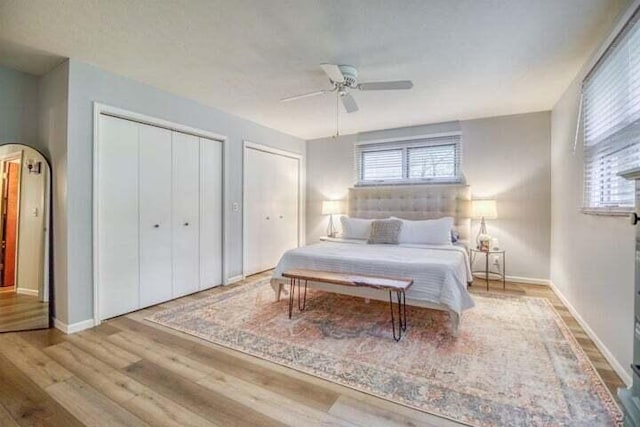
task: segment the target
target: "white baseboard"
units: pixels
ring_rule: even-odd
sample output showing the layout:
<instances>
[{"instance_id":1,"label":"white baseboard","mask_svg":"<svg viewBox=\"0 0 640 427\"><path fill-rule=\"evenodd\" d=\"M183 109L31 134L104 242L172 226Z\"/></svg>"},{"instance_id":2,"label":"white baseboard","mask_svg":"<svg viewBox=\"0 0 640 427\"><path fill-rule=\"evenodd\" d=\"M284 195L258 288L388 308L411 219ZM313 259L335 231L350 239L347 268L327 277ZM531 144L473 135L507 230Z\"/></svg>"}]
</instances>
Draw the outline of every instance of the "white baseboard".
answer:
<instances>
[{"instance_id":1,"label":"white baseboard","mask_svg":"<svg viewBox=\"0 0 640 427\"><path fill-rule=\"evenodd\" d=\"M225 283L225 285L229 285L240 281L245 279L245 276L243 275L238 275L226 279L228 280Z\"/></svg>"},{"instance_id":2,"label":"white baseboard","mask_svg":"<svg viewBox=\"0 0 640 427\"><path fill-rule=\"evenodd\" d=\"M557 287L550 281L550 287L567 308L572 315L584 330L612 367L625 383L627 386L631 386L632 381L632 377L613 355L578 312Z\"/></svg>"},{"instance_id":3,"label":"white baseboard","mask_svg":"<svg viewBox=\"0 0 640 427\"><path fill-rule=\"evenodd\" d=\"M68 325L62 322L56 318L54 318L54 326L66 334L72 334L84 330L89 329L95 326L95 323L93 319L87 319L87 320Z\"/></svg>"},{"instance_id":4,"label":"white baseboard","mask_svg":"<svg viewBox=\"0 0 640 427\"><path fill-rule=\"evenodd\" d=\"M17 287L16 292L18 294L28 295L31 296L36 296L36 298L39 294L38 290L29 289Z\"/></svg>"},{"instance_id":5,"label":"white baseboard","mask_svg":"<svg viewBox=\"0 0 640 427\"><path fill-rule=\"evenodd\" d=\"M514 276L506 276L506 281L507 281L526 284L539 285L549 286L551 282L550 281L549 279L532 278L528 277Z\"/></svg>"}]
</instances>

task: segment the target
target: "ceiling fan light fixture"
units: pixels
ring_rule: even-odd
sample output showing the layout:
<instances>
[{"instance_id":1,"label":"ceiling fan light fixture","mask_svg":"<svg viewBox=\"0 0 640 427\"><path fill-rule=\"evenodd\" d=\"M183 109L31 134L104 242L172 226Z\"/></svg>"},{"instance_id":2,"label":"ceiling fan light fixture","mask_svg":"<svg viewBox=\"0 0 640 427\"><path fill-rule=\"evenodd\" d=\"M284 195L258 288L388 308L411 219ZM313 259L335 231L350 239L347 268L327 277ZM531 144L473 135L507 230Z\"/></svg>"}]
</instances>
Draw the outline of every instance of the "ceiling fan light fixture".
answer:
<instances>
[{"instance_id":1,"label":"ceiling fan light fixture","mask_svg":"<svg viewBox=\"0 0 640 427\"><path fill-rule=\"evenodd\" d=\"M328 93L336 92L336 136L339 136L339 104L341 100L347 114L360 110L350 91L353 90L372 91L401 90L411 89L413 85L412 81L408 80L396 81L385 81L358 83L358 70L354 67L350 65L338 65L326 63L322 63L320 66L327 76L332 86L332 90L323 90L289 97L280 99L282 102L286 102Z\"/></svg>"}]
</instances>

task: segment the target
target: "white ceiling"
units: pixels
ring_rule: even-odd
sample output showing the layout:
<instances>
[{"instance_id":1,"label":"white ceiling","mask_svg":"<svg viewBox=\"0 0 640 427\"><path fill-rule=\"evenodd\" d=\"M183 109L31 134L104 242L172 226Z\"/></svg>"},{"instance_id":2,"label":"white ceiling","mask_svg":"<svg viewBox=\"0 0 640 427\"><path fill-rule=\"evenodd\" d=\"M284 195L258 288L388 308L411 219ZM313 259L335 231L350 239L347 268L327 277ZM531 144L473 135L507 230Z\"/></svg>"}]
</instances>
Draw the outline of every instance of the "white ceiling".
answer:
<instances>
[{"instance_id":1,"label":"white ceiling","mask_svg":"<svg viewBox=\"0 0 640 427\"><path fill-rule=\"evenodd\" d=\"M0 64L41 75L65 57L72 57L263 124L306 139L331 135L335 132L335 98L329 95L280 104L279 98L329 87L328 80L317 64L324 62L355 65L359 70L361 81L412 79L415 85L412 91L354 93L361 110L351 114L341 113L341 134L443 121L547 110L553 106L627 0L321 0L27 0L0 0Z\"/></svg>"}]
</instances>

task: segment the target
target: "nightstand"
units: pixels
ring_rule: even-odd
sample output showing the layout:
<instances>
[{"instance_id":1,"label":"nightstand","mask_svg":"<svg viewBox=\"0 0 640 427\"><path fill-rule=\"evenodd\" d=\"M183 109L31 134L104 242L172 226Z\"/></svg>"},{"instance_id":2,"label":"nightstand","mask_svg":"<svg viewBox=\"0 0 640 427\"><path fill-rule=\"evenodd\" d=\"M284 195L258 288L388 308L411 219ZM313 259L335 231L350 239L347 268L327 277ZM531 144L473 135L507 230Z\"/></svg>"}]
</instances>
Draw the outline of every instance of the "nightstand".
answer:
<instances>
[{"instance_id":1,"label":"nightstand","mask_svg":"<svg viewBox=\"0 0 640 427\"><path fill-rule=\"evenodd\" d=\"M487 292L489 289L489 280L491 275L496 276L502 280L503 289L506 289L506 250L490 250L486 251L473 248L470 249L471 259L471 267L472 267L477 256L485 255L485 266L484 270L480 270L472 271L472 275L475 277L480 277L475 274L482 274L486 280ZM501 258L501 271L492 271L489 263L491 255L495 255Z\"/></svg>"}]
</instances>

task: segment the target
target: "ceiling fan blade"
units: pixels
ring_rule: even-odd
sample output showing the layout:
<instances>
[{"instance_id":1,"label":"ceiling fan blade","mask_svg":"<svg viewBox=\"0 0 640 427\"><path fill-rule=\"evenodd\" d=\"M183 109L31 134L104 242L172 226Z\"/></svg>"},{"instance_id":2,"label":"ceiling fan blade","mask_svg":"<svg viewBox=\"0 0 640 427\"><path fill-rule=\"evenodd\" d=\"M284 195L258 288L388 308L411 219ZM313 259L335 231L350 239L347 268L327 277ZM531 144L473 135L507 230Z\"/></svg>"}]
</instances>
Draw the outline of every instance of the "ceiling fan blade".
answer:
<instances>
[{"instance_id":1,"label":"ceiling fan blade","mask_svg":"<svg viewBox=\"0 0 640 427\"><path fill-rule=\"evenodd\" d=\"M299 95L283 98L279 101L283 102L287 102L296 100L300 99L314 96L321 95L325 93L329 93L331 91L322 90L321 91L317 91Z\"/></svg>"},{"instance_id":2,"label":"ceiling fan blade","mask_svg":"<svg viewBox=\"0 0 640 427\"><path fill-rule=\"evenodd\" d=\"M359 109L354 99L351 94L346 94L341 96L343 104L347 113L351 113L359 110Z\"/></svg>"},{"instance_id":3,"label":"ceiling fan blade","mask_svg":"<svg viewBox=\"0 0 640 427\"><path fill-rule=\"evenodd\" d=\"M341 70L337 65L324 63L320 65L323 70L329 77L333 82L340 83L344 83L344 77Z\"/></svg>"},{"instance_id":4,"label":"ceiling fan blade","mask_svg":"<svg viewBox=\"0 0 640 427\"><path fill-rule=\"evenodd\" d=\"M412 81L408 80L401 81L386 81L378 82L362 83L358 85L358 89L363 90L401 90L412 89L413 85Z\"/></svg>"}]
</instances>

